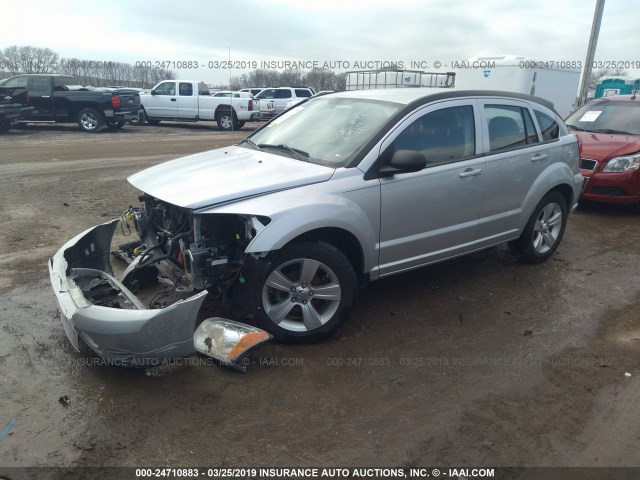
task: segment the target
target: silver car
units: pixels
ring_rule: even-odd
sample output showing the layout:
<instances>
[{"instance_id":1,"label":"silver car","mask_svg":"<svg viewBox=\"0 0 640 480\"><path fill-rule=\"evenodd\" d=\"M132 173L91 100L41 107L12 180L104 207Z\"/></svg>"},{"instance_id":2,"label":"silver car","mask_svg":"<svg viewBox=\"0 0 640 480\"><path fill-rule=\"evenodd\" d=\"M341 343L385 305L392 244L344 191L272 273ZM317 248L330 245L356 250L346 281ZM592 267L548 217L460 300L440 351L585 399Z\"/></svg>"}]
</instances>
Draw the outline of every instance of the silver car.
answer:
<instances>
[{"instance_id":1,"label":"silver car","mask_svg":"<svg viewBox=\"0 0 640 480\"><path fill-rule=\"evenodd\" d=\"M569 214L575 207L584 182L579 169L578 143L549 103L539 98L503 92L449 91L438 89L395 89L345 92L309 99L272 120L239 144L170 161L131 176L128 181L143 192L141 206L124 213L122 221L133 224L141 240L120 256L130 256L131 264L118 279L110 273L109 244L118 220L92 228L67 243L50 262L51 277L69 337L77 347L79 337L103 357L168 359L194 353L191 341L204 291L280 341L313 341L332 333L353 309L358 288L378 279L508 242L524 261L535 263L549 259L561 241ZM159 281L185 297L169 306L153 303L147 308L130 290L154 287Z\"/></svg>"}]
</instances>

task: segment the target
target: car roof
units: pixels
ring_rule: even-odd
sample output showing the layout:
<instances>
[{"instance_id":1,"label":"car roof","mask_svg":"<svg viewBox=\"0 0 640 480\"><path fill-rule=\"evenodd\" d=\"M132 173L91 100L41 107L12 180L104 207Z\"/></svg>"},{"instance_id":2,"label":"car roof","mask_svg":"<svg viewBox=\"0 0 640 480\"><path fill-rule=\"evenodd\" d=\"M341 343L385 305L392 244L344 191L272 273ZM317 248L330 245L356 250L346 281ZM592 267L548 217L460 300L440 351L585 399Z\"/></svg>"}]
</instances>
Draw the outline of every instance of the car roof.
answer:
<instances>
[{"instance_id":1,"label":"car roof","mask_svg":"<svg viewBox=\"0 0 640 480\"><path fill-rule=\"evenodd\" d=\"M553 110L553 103L539 97L512 92L485 90L462 90L445 88L427 87L420 87L418 88L401 88L358 90L347 91L331 94L331 98L357 98L385 101L406 105L416 102L421 103L446 99L477 97L497 97L511 99L532 101L542 105Z\"/></svg>"}]
</instances>

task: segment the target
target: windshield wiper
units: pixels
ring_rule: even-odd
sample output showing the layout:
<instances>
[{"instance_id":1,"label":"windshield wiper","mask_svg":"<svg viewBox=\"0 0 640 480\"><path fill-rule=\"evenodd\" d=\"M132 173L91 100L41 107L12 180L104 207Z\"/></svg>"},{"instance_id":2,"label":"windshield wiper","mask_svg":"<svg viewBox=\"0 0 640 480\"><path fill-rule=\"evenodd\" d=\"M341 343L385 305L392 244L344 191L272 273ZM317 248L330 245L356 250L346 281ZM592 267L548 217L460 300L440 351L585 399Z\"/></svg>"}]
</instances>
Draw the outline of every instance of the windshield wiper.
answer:
<instances>
[{"instance_id":1,"label":"windshield wiper","mask_svg":"<svg viewBox=\"0 0 640 480\"><path fill-rule=\"evenodd\" d=\"M264 144L258 144L258 147L263 148L272 148L286 151L292 154L295 158L299 160L304 161L310 156L309 153L299 149L290 147L285 144L268 144L262 143Z\"/></svg>"},{"instance_id":2,"label":"windshield wiper","mask_svg":"<svg viewBox=\"0 0 640 480\"><path fill-rule=\"evenodd\" d=\"M568 127L575 130L579 131L583 131L587 132L590 131L585 129L569 124L567 124Z\"/></svg>"},{"instance_id":3,"label":"windshield wiper","mask_svg":"<svg viewBox=\"0 0 640 480\"><path fill-rule=\"evenodd\" d=\"M238 144L240 145L244 143L246 143L250 145L253 148L257 150L261 150L261 148L251 140L249 138L245 138Z\"/></svg>"},{"instance_id":4,"label":"windshield wiper","mask_svg":"<svg viewBox=\"0 0 640 480\"><path fill-rule=\"evenodd\" d=\"M610 129L596 129L598 130L594 130L594 132L602 133L617 134L625 134L630 135L633 133L629 132L620 130Z\"/></svg>"}]
</instances>

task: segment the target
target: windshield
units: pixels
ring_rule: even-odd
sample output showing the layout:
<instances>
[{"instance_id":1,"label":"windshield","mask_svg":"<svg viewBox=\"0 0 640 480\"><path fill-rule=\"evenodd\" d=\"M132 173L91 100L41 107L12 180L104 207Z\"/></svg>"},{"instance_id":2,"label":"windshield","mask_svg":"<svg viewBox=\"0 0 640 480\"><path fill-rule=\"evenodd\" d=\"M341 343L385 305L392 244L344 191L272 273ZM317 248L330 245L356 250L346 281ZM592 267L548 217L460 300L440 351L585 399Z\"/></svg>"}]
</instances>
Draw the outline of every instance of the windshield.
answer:
<instances>
[{"instance_id":1,"label":"windshield","mask_svg":"<svg viewBox=\"0 0 640 480\"><path fill-rule=\"evenodd\" d=\"M585 105L568 117L564 122L569 126L577 130L593 132L616 133L624 133L640 135L640 101L594 101Z\"/></svg>"},{"instance_id":2,"label":"windshield","mask_svg":"<svg viewBox=\"0 0 640 480\"><path fill-rule=\"evenodd\" d=\"M249 138L253 146L269 152L336 168L345 166L353 157L380 129L388 119L401 109L404 105L388 102L364 99L319 97L315 98L295 107L276 118Z\"/></svg>"}]
</instances>

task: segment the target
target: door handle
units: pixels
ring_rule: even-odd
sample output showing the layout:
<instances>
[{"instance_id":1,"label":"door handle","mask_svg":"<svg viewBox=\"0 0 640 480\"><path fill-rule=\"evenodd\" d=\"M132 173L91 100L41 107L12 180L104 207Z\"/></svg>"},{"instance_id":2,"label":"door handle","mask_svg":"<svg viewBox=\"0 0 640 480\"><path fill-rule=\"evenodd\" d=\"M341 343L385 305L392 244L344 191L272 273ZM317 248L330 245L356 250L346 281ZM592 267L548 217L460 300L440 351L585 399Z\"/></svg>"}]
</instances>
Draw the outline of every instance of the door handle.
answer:
<instances>
[{"instance_id":1,"label":"door handle","mask_svg":"<svg viewBox=\"0 0 640 480\"><path fill-rule=\"evenodd\" d=\"M50 96L48 95L45 95L41 96L41 98L50 98Z\"/></svg>"},{"instance_id":2,"label":"door handle","mask_svg":"<svg viewBox=\"0 0 640 480\"><path fill-rule=\"evenodd\" d=\"M546 154L538 154L531 158L532 163L533 162L536 162L541 161L547 158L549 156Z\"/></svg>"},{"instance_id":3,"label":"door handle","mask_svg":"<svg viewBox=\"0 0 640 480\"><path fill-rule=\"evenodd\" d=\"M177 100L175 98L171 98L171 101L174 102Z\"/></svg>"},{"instance_id":4,"label":"door handle","mask_svg":"<svg viewBox=\"0 0 640 480\"><path fill-rule=\"evenodd\" d=\"M459 177L462 178L476 176L482 173L482 169L473 169L469 168L459 174Z\"/></svg>"}]
</instances>

